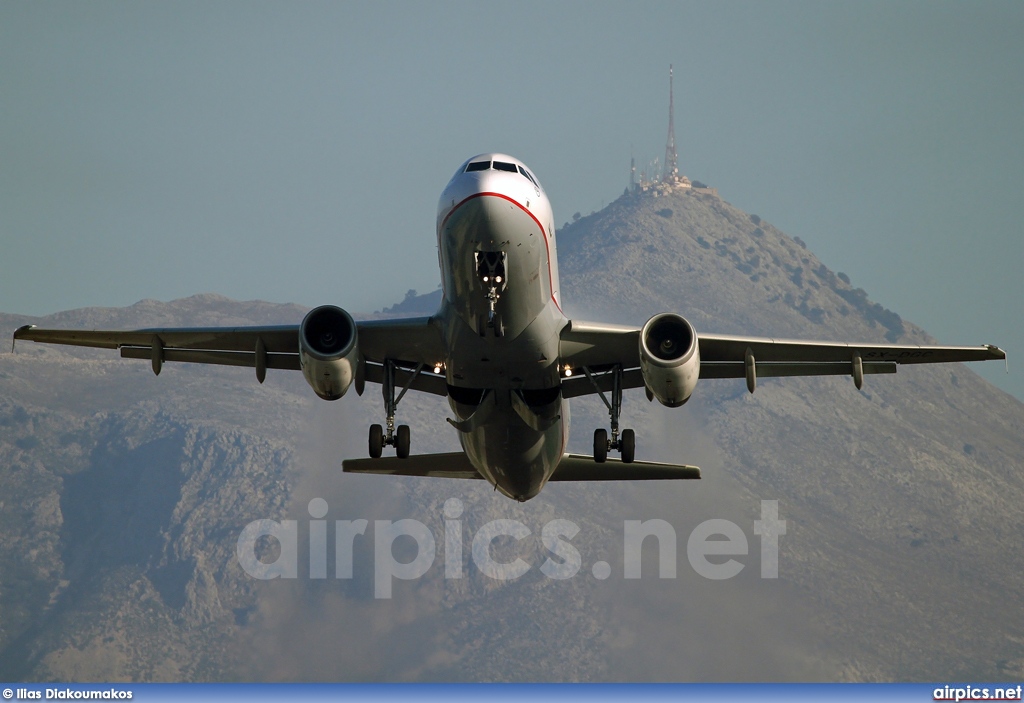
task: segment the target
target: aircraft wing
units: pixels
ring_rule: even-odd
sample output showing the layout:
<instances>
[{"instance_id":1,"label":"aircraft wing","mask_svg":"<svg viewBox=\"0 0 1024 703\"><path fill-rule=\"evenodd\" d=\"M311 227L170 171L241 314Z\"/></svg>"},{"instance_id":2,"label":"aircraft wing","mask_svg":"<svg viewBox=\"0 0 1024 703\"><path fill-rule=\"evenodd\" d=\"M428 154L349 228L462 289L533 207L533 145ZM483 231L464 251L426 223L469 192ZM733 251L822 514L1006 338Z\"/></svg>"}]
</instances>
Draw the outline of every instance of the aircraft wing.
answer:
<instances>
[{"instance_id":1,"label":"aircraft wing","mask_svg":"<svg viewBox=\"0 0 1024 703\"><path fill-rule=\"evenodd\" d=\"M298 369L298 325L253 327L173 328L158 328L134 330L80 330L46 329L27 324L14 332L14 340L28 340L38 342L98 348L120 349L122 357L151 359L155 343L163 346L164 361L178 361L254 367L257 343L261 340L267 353L268 368Z\"/></svg>"},{"instance_id":2,"label":"aircraft wing","mask_svg":"<svg viewBox=\"0 0 1024 703\"><path fill-rule=\"evenodd\" d=\"M13 339L97 348L119 349L123 358L150 359L157 373L163 362L184 362L249 367L256 368L258 357L263 357L267 369L300 370L299 353L299 324L275 326L169 328L130 330L79 330L43 329L28 324L16 330ZM365 380L380 383L383 378L382 362L388 358L397 363L395 382L404 386L418 365L429 366L443 358L440 332L432 318L408 318L357 322L358 345L366 363ZM448 395L443 376L417 374L409 388L441 395Z\"/></svg>"},{"instance_id":3,"label":"aircraft wing","mask_svg":"<svg viewBox=\"0 0 1024 703\"><path fill-rule=\"evenodd\" d=\"M757 377L783 376L854 375L855 358L859 356L863 374L895 373L898 364L942 363L1005 359L1005 352L993 345L959 346L887 345L793 340L729 335L699 334L700 378L744 378L747 374L748 349L754 361ZM611 374L600 373L619 364L623 370L621 382L624 389L644 387L639 356L640 328L577 321L573 320L561 332L560 350L562 361L575 369L591 370L593 382L583 374L562 379L563 397L574 397L596 392L594 382L603 392L611 389Z\"/></svg>"},{"instance_id":4,"label":"aircraft wing","mask_svg":"<svg viewBox=\"0 0 1024 703\"><path fill-rule=\"evenodd\" d=\"M441 331L437 319L430 317L357 322L358 342L362 355L366 361L365 380L376 383L382 383L384 378L383 361L388 358L396 363L395 383L399 388L404 387L408 382L411 389L446 397L448 393L445 376L428 373L416 373L415 369L421 365L429 369L445 358Z\"/></svg>"},{"instance_id":5,"label":"aircraft wing","mask_svg":"<svg viewBox=\"0 0 1024 703\"><path fill-rule=\"evenodd\" d=\"M865 373L895 373L897 364L946 363L1005 359L1005 352L994 345L961 346L887 345L778 339L727 335L698 335L701 360L701 378L741 378L745 376L745 361L748 348L754 358L758 376L851 375L853 359L858 355L861 359Z\"/></svg>"},{"instance_id":6,"label":"aircraft wing","mask_svg":"<svg viewBox=\"0 0 1024 703\"><path fill-rule=\"evenodd\" d=\"M597 463L592 456L565 453L549 481L592 481L701 479L701 473L698 467L692 466L640 461L624 463L617 459L609 458L603 463ZM343 471L347 473L474 479L483 479L463 452L450 453L416 455L401 459L393 457L362 459L347 459L343 461Z\"/></svg>"}]
</instances>

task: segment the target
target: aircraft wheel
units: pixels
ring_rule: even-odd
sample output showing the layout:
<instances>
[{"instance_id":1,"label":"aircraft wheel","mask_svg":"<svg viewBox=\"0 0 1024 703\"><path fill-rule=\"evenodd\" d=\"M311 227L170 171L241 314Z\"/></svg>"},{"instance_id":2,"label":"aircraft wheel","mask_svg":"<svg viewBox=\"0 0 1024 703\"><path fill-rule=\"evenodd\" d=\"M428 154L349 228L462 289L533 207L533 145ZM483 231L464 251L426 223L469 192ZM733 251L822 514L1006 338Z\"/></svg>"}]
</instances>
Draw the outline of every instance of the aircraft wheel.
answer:
<instances>
[{"instance_id":1,"label":"aircraft wheel","mask_svg":"<svg viewBox=\"0 0 1024 703\"><path fill-rule=\"evenodd\" d=\"M607 457L608 446L607 441L607 430L603 429L604 428L595 430L594 435L594 460L598 463L604 463Z\"/></svg>"},{"instance_id":2,"label":"aircraft wheel","mask_svg":"<svg viewBox=\"0 0 1024 703\"><path fill-rule=\"evenodd\" d=\"M624 429L621 435L620 444L620 449L621 459L623 463L632 463L635 455L635 432L631 429Z\"/></svg>"},{"instance_id":3,"label":"aircraft wheel","mask_svg":"<svg viewBox=\"0 0 1024 703\"><path fill-rule=\"evenodd\" d=\"M382 456L383 442L383 429L381 425L377 424L372 424L369 429L369 455L373 458L378 458Z\"/></svg>"},{"instance_id":4,"label":"aircraft wheel","mask_svg":"<svg viewBox=\"0 0 1024 703\"><path fill-rule=\"evenodd\" d=\"M398 425L396 433L396 452L398 458L408 458L410 451L410 429L408 425Z\"/></svg>"}]
</instances>

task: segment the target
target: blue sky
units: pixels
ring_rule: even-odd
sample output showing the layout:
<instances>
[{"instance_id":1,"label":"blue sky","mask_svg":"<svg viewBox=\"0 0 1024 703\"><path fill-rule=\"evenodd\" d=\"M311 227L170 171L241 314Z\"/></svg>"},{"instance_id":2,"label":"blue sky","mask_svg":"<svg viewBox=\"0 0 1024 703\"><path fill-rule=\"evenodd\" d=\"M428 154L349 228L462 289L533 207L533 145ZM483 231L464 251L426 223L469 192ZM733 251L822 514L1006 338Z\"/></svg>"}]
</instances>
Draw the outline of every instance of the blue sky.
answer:
<instances>
[{"instance_id":1,"label":"blue sky","mask_svg":"<svg viewBox=\"0 0 1024 703\"><path fill-rule=\"evenodd\" d=\"M435 201L454 169L469 155L495 149L525 159L546 186L559 223L603 207L627 186L631 152L643 163L664 154L667 66L676 65L676 129L681 172L718 188L724 199L801 239L832 269L844 272L873 299L925 328L943 343L997 343L1011 352L1010 374L999 364L974 365L988 379L1023 398L1024 374L1013 358L1024 351L1020 185L1024 178L1024 41L1024 4L1017 2L741 2L271 3L249 2L100 3L0 3L0 311L36 314L92 305L127 305L144 298L171 299L199 292L371 311L396 302L409 287L428 292L438 284L434 232Z\"/></svg>"}]
</instances>

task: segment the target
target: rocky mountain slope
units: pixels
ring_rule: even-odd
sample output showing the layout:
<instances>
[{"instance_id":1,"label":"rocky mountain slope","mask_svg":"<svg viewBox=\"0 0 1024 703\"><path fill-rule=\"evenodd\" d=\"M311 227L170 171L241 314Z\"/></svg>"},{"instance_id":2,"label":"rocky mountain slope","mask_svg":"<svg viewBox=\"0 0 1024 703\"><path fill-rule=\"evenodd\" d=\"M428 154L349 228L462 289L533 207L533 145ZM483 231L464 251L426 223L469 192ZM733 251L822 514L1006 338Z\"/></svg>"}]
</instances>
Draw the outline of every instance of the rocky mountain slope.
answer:
<instances>
[{"instance_id":1,"label":"rocky mountain slope","mask_svg":"<svg viewBox=\"0 0 1024 703\"><path fill-rule=\"evenodd\" d=\"M902 369L894 376L871 376L861 392L847 379L763 379L752 397L741 380L702 381L687 407L670 411L628 392L622 421L638 431L638 458L697 462L706 476L700 483L550 486L535 500L520 506L473 482L341 475L340 458L365 455L365 427L382 414L377 389L330 404L316 399L297 373L271 372L261 387L250 370L170 364L155 378L146 363L121 360L116 353L26 344L0 358L0 678L52 680L562 680L1019 679L1024 677L1024 603L1021 505L1024 500L1024 406L962 366ZM681 312L701 331L906 343L933 342L921 329L880 306L773 226L711 195L665 189L622 198L558 232L563 297L569 316L636 325L663 309ZM367 536L356 541L354 578L257 581L243 573L234 554L243 526L260 518L298 520L302 556L308 544L308 502L317 496L329 504L328 521L368 518ZM166 303L144 301L128 308L71 310L42 320L0 314L0 335L26 322L79 328L296 322L303 308L204 296ZM391 600L373 598L373 520L407 518L426 523L439 542L438 558L422 579L395 582ZM750 546L739 575L723 582L703 579L687 563L686 540L702 520L729 519L742 528ZM665 519L677 532L677 577L659 579L655 541L645 541L643 579L623 578L623 522ZM499 562L521 557L533 567L520 579L500 582L481 575L469 560L469 543L481 525L498 518L519 519L532 530L529 539L496 539L492 553ZM399 407L399 419L413 426L413 451L450 451L457 447L444 400L410 394ZM564 582L542 576L541 527L555 517L576 522L583 569ZM760 579L760 542L753 529L764 500L776 500L788 530L780 539L779 579ZM444 501L454 496L463 504L465 578L444 579ZM573 401L572 448L585 452L593 429L608 421L598 400ZM437 293L408 296L386 314L412 314L436 308ZM612 564L612 577L597 580L590 567L599 560ZM406 561L413 553L399 541L395 555Z\"/></svg>"}]
</instances>

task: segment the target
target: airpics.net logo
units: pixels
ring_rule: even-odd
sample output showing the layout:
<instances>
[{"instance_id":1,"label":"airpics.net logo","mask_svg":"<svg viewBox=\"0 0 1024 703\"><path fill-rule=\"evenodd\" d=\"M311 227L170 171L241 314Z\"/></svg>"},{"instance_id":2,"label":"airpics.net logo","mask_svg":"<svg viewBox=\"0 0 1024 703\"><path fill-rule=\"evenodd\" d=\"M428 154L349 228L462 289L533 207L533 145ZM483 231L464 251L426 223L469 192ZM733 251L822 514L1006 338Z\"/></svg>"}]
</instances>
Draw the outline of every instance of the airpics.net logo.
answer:
<instances>
[{"instance_id":1,"label":"airpics.net logo","mask_svg":"<svg viewBox=\"0 0 1024 703\"><path fill-rule=\"evenodd\" d=\"M548 579L563 580L577 576L583 568L582 553L571 543L581 530L572 520L552 519L542 526L539 540L549 554L538 567L519 557L507 562L494 559L491 545L500 538L511 538L519 543L535 535L528 525L514 519L498 519L483 524L468 541L472 563L483 575L496 580L514 580L523 576L536 566ZM379 599L391 598L394 579L413 580L428 574L438 555L438 540L425 524L415 519L373 520L373 552L374 596ZM260 519L247 524L238 538L236 554L240 565L248 575L259 580L299 578L299 521ZM686 536L686 556L691 568L699 575L710 580L732 579L746 567L737 557L749 557L750 548L746 534L738 524L726 519L712 519L701 522ZM640 579L642 571L642 545L651 537L658 545L658 577L669 580L677 576L678 535L672 524L661 519L623 521L623 578ZM786 534L786 521L778 518L778 500L761 500L761 518L753 521L753 534L760 539L760 578L778 578L780 537ZM445 579L462 579L465 575L465 548L462 500L451 498L444 502L442 552ZM328 572L328 503L320 497L308 503L309 579L327 579ZM334 520L334 579L353 579L356 539L369 539L367 519ZM404 536L415 542L415 557L408 561L398 561L394 555L394 543ZM613 569L607 561L596 561L589 570L595 579L609 579ZM272 561L266 560L272 550L278 552ZM268 544L276 543L277 549L266 549Z\"/></svg>"}]
</instances>

